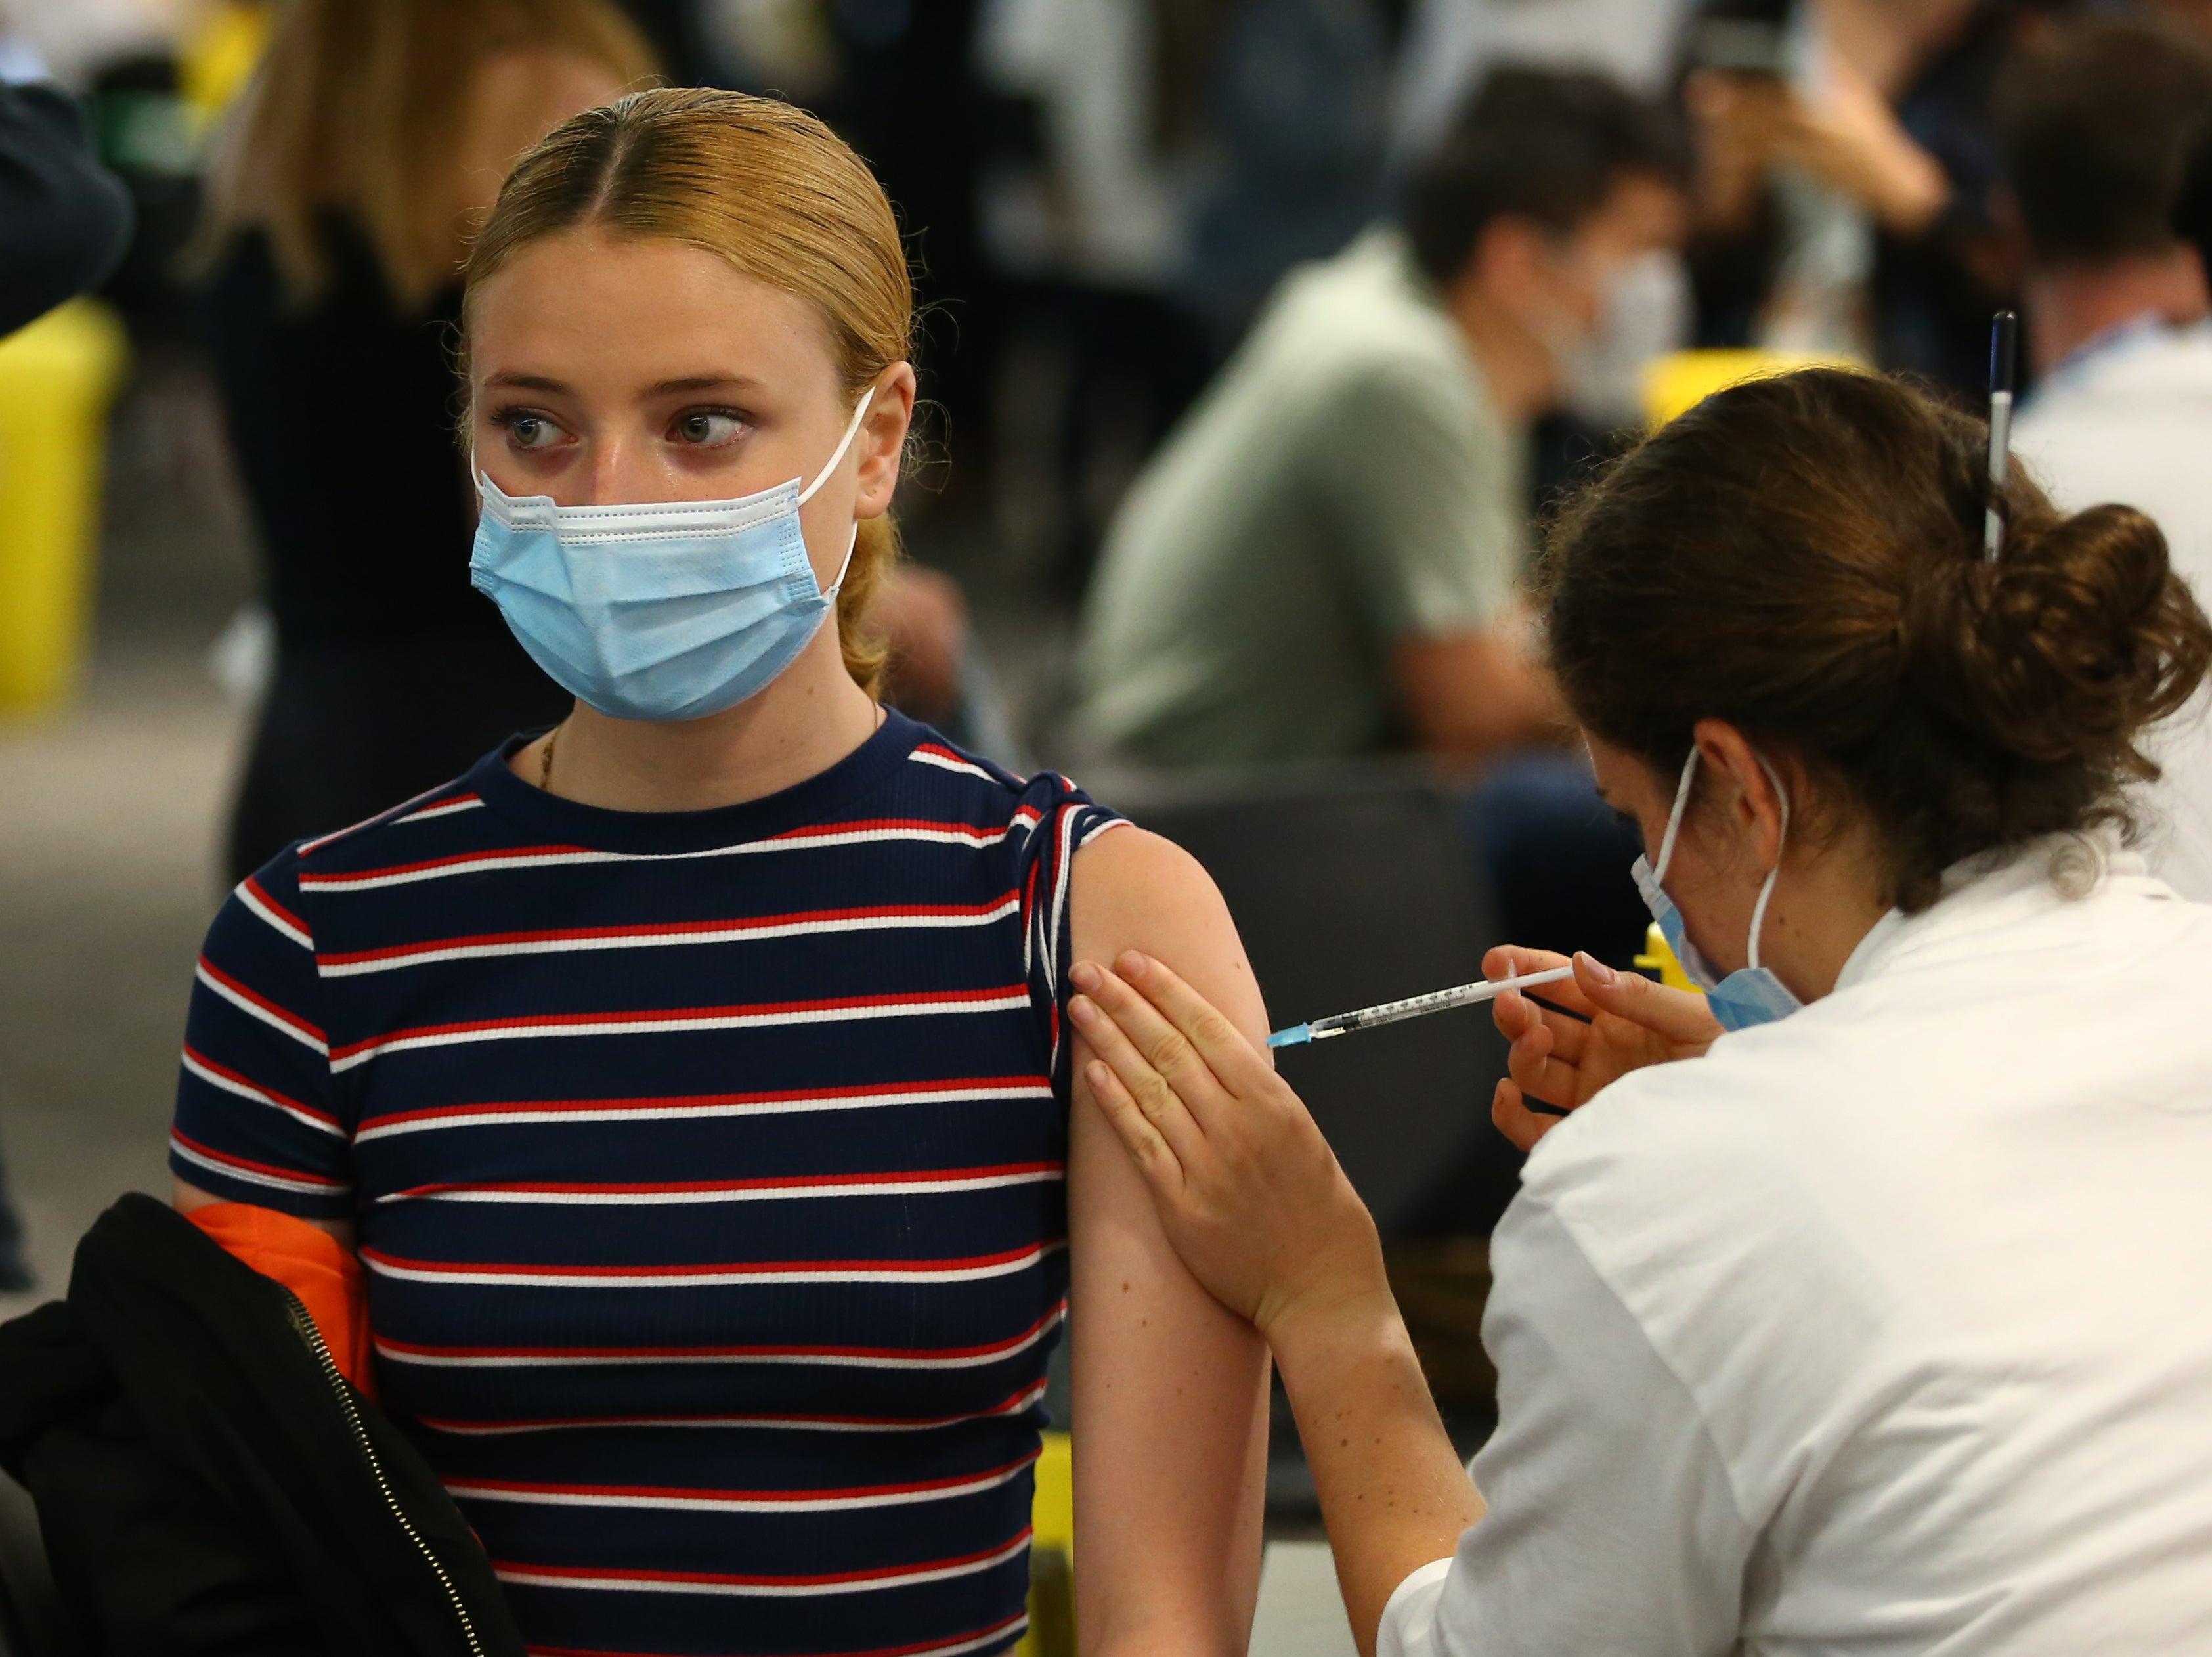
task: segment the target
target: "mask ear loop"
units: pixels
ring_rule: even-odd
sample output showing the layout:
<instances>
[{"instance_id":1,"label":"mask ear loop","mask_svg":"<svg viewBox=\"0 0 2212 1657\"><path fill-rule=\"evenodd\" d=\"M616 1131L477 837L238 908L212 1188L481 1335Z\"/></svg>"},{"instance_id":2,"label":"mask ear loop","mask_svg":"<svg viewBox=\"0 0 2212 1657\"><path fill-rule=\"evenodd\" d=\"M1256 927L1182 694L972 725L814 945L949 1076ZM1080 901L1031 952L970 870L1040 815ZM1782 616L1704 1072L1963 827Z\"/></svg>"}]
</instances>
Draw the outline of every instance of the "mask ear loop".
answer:
<instances>
[{"instance_id":1,"label":"mask ear loop","mask_svg":"<svg viewBox=\"0 0 2212 1657\"><path fill-rule=\"evenodd\" d=\"M802 507L815 495L842 461L850 448L872 404L874 388L872 385L856 408L841 441L831 456L811 484L807 484L798 496L795 504Z\"/></svg>"},{"instance_id":2,"label":"mask ear loop","mask_svg":"<svg viewBox=\"0 0 2212 1657\"><path fill-rule=\"evenodd\" d=\"M856 548L859 526L857 520L853 526L847 552L842 564L836 580L822 591L821 596L824 601L833 600L841 590Z\"/></svg>"},{"instance_id":3,"label":"mask ear loop","mask_svg":"<svg viewBox=\"0 0 2212 1657\"><path fill-rule=\"evenodd\" d=\"M1653 876L1655 882L1662 881L1670 862L1690 795L1698 758L1698 749L1693 744L1683 769L1671 809Z\"/></svg>"},{"instance_id":4,"label":"mask ear loop","mask_svg":"<svg viewBox=\"0 0 2212 1657\"><path fill-rule=\"evenodd\" d=\"M1786 791L1778 773L1763 755L1753 753L1775 789L1780 807L1781 822L1781 839L1778 846L1777 863L1765 880L1752 917L1748 946L1748 966L1753 971L1760 967L1760 940L1765 915L1778 880L1782 852L1785 847L1791 810Z\"/></svg>"},{"instance_id":5,"label":"mask ear loop","mask_svg":"<svg viewBox=\"0 0 2212 1657\"><path fill-rule=\"evenodd\" d=\"M842 461L849 448L872 401L874 388L872 385L861 399L836 449L812 482L802 490L793 506L803 506L819 489ZM820 594L826 602L832 600L840 592L857 547L858 521L854 521L848 547L836 579Z\"/></svg>"}]
</instances>

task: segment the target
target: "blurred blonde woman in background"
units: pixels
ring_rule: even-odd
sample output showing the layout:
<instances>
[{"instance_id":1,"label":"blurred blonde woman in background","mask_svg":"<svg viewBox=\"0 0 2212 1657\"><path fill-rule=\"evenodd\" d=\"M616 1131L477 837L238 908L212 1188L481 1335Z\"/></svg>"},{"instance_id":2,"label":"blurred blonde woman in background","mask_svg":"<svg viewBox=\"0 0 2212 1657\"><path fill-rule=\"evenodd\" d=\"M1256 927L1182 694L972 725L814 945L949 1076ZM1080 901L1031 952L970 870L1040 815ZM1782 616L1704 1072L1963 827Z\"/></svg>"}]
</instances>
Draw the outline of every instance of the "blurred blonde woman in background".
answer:
<instances>
[{"instance_id":1,"label":"blurred blonde woman in background","mask_svg":"<svg viewBox=\"0 0 2212 1657\"><path fill-rule=\"evenodd\" d=\"M476 503L453 430L459 387L453 364L465 247L514 159L568 116L611 100L654 72L650 51L623 14L600 0L281 0L270 51L216 166L204 246L210 269L204 310L228 426L261 543L264 600L274 620L276 662L229 832L230 880L240 879L293 839L337 829L457 772L501 735L557 720L568 700L527 659L466 577Z\"/></svg>"}]
</instances>

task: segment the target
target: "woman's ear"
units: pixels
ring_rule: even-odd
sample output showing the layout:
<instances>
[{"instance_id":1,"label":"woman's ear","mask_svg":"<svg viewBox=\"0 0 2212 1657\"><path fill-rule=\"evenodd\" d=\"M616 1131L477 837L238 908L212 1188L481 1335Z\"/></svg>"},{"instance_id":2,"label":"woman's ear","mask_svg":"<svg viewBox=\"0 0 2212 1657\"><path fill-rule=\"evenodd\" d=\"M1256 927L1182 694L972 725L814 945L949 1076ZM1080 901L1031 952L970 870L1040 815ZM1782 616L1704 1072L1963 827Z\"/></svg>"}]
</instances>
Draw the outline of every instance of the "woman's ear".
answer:
<instances>
[{"instance_id":1,"label":"woman's ear","mask_svg":"<svg viewBox=\"0 0 2212 1657\"><path fill-rule=\"evenodd\" d=\"M1693 731L1702 765L1710 771L1714 799L1746 842L1760 874L1774 868L1782 855L1790 807L1775 774L1740 729L1723 721L1710 719L1698 722Z\"/></svg>"},{"instance_id":2,"label":"woman's ear","mask_svg":"<svg viewBox=\"0 0 2212 1657\"><path fill-rule=\"evenodd\" d=\"M872 399L855 442L860 453L854 515L862 519L878 517L890 509L902 473L907 436L910 429L917 390L916 375L908 362L896 363L878 376Z\"/></svg>"}]
</instances>

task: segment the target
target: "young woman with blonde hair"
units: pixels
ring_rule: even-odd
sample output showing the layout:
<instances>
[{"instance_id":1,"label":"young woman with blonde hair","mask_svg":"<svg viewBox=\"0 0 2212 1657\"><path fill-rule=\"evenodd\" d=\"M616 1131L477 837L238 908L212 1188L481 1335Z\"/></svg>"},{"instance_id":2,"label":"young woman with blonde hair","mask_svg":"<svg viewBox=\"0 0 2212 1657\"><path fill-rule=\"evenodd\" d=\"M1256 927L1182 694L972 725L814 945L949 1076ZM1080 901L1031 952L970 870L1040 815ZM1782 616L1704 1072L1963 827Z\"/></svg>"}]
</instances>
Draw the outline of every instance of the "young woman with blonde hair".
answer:
<instances>
[{"instance_id":1,"label":"young woman with blonde hair","mask_svg":"<svg viewBox=\"0 0 2212 1657\"><path fill-rule=\"evenodd\" d=\"M578 701L551 732L512 740L456 782L276 860L245 883L211 929L188 1033L173 1154L179 1206L218 1231L228 1211L299 1229L362 1269L380 1388L484 1539L532 1648L576 1653L994 1653L1019 1638L1045 1355L1073 1298L1079 1618L1091 1652L1242 1653L1256 1583L1267 1372L1256 1337L1202 1293L1173 1258L1135 1173L1089 1106L1064 1015L1069 961L1136 946L1174 961L1257 1039L1265 1014L1219 895L1188 856L1105 813L1057 775L1018 779L878 704L859 612L896 552L889 516L915 399L908 273L890 208L857 156L810 116L738 94L656 90L569 120L516 166L470 260L465 315L469 431L484 507L473 570L527 649Z\"/></svg>"},{"instance_id":2,"label":"young woman with blonde hair","mask_svg":"<svg viewBox=\"0 0 2212 1657\"><path fill-rule=\"evenodd\" d=\"M276 663L230 831L231 879L241 878L292 839L349 824L452 773L506 732L556 718L562 702L465 580L475 498L450 437L458 389L452 359L466 244L514 159L568 116L611 100L653 72L650 51L609 0L281 0L268 52L218 159L203 242L209 284L202 312L235 453L262 546L264 603L273 619Z\"/></svg>"}]
</instances>

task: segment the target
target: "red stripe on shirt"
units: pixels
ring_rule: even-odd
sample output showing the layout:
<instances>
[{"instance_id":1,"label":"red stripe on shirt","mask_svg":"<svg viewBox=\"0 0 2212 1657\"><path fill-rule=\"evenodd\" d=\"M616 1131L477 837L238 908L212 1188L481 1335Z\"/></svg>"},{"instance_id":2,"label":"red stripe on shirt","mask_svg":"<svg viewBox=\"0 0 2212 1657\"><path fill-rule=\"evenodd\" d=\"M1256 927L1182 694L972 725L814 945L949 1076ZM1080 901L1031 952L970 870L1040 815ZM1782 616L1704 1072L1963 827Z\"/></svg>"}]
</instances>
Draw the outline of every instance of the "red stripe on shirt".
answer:
<instances>
[{"instance_id":1,"label":"red stripe on shirt","mask_svg":"<svg viewBox=\"0 0 2212 1657\"><path fill-rule=\"evenodd\" d=\"M303 919L273 898L255 875L249 875L240 883L256 900L303 935L311 935L310 929Z\"/></svg>"},{"instance_id":2,"label":"red stripe on shirt","mask_svg":"<svg viewBox=\"0 0 2212 1657\"><path fill-rule=\"evenodd\" d=\"M185 1148L218 1164L276 1177L291 1182L325 1188L335 1193L349 1190L346 1182L296 1168L265 1163L213 1148L172 1126L171 1136Z\"/></svg>"},{"instance_id":3,"label":"red stripe on shirt","mask_svg":"<svg viewBox=\"0 0 2212 1657\"><path fill-rule=\"evenodd\" d=\"M1029 1618L1025 1610L982 1628L922 1642L869 1648L866 1650L815 1653L811 1657L931 1657L931 1654L978 1648L1001 1636L1012 1636L1024 1628ZM665 1654L631 1653L574 1648L532 1645L525 1648L531 1657L665 1657Z\"/></svg>"},{"instance_id":4,"label":"red stripe on shirt","mask_svg":"<svg viewBox=\"0 0 2212 1657\"><path fill-rule=\"evenodd\" d=\"M1020 1088L1050 1091L1050 1079L1041 1075L947 1079L943 1081L725 1094L472 1103L431 1107L365 1118L359 1125L362 1133L400 1124L457 1117L549 1113L709 1110L720 1107L832 1101L847 1099L880 1098L891 1101L906 1095L932 1096L971 1090L978 1093Z\"/></svg>"},{"instance_id":5,"label":"red stripe on shirt","mask_svg":"<svg viewBox=\"0 0 2212 1657\"><path fill-rule=\"evenodd\" d=\"M542 1347L450 1347L405 1342L379 1335L375 1345L402 1358L447 1359L588 1360L645 1363L670 1361L726 1359L798 1362L825 1358L877 1359L923 1363L985 1359L1024 1349L1054 1326L1066 1313L1065 1299L1018 1334L994 1342L952 1348L906 1348L824 1345L655 1347L650 1348Z\"/></svg>"},{"instance_id":6,"label":"red stripe on shirt","mask_svg":"<svg viewBox=\"0 0 2212 1657\"><path fill-rule=\"evenodd\" d=\"M362 1260L396 1270L459 1277L499 1276L587 1277L617 1282L638 1277L744 1276L777 1274L887 1271L943 1274L980 1270L1045 1256L1061 1245L1065 1240L1047 1240L1042 1243L985 1255L935 1259L848 1259L624 1265L430 1261L392 1255L366 1246L358 1250Z\"/></svg>"},{"instance_id":7,"label":"red stripe on shirt","mask_svg":"<svg viewBox=\"0 0 2212 1657\"><path fill-rule=\"evenodd\" d=\"M393 1193L396 1197L421 1197L465 1192L561 1195L647 1195L811 1190L815 1188L927 1184L1064 1173L1064 1162L1048 1161L963 1168L757 1179L732 1181L707 1181L641 1184L571 1184L550 1182L453 1183L427 1185Z\"/></svg>"},{"instance_id":8,"label":"red stripe on shirt","mask_svg":"<svg viewBox=\"0 0 2212 1657\"><path fill-rule=\"evenodd\" d=\"M205 954L201 954L198 963L200 969L218 983L292 1028L311 1037L319 1044L326 1041L325 1033L320 1027L283 1008L215 966Z\"/></svg>"},{"instance_id":9,"label":"red stripe on shirt","mask_svg":"<svg viewBox=\"0 0 2212 1657\"><path fill-rule=\"evenodd\" d=\"M1007 1463L966 1474L931 1480L863 1486L786 1489L734 1489L660 1486L584 1485L455 1476L449 1483L471 1489L512 1494L733 1502L823 1502L913 1495L979 1484L1007 1477L1037 1461L1037 1452Z\"/></svg>"},{"instance_id":10,"label":"red stripe on shirt","mask_svg":"<svg viewBox=\"0 0 2212 1657\"><path fill-rule=\"evenodd\" d=\"M617 926L468 935L373 949L323 953L318 959L325 966L398 959L444 951L619 939L675 940L696 934L741 931L876 919L980 918L1004 910L1016 897L1012 892L987 904L960 905L909 905L794 912L787 914L631 927Z\"/></svg>"},{"instance_id":11,"label":"red stripe on shirt","mask_svg":"<svg viewBox=\"0 0 2212 1657\"><path fill-rule=\"evenodd\" d=\"M329 1124L335 1129L340 1125L335 1115L293 1098L213 1059L186 1044L182 1050L195 1063L252 1092L257 1096L270 1103Z\"/></svg>"},{"instance_id":12,"label":"red stripe on shirt","mask_svg":"<svg viewBox=\"0 0 2212 1657\"><path fill-rule=\"evenodd\" d=\"M996 1406L961 1414L923 1418L880 1416L771 1414L714 1417L682 1412L665 1412L657 1416L526 1418L467 1421L417 1416L419 1425L456 1435L497 1435L544 1430L624 1427L836 1429L925 1431L974 1421L1019 1415L1036 1406L1045 1396L1048 1383L1040 1381L1020 1389Z\"/></svg>"},{"instance_id":13,"label":"red stripe on shirt","mask_svg":"<svg viewBox=\"0 0 2212 1657\"><path fill-rule=\"evenodd\" d=\"M711 1019L787 1017L817 1013L968 1003L1028 996L1027 987L1019 984L982 989L714 1007L598 1013L533 1014L514 1019L474 1020L398 1030L336 1048L329 1055L334 1064L403 1041L502 1031L521 1031L556 1026L586 1026L611 1029Z\"/></svg>"},{"instance_id":14,"label":"red stripe on shirt","mask_svg":"<svg viewBox=\"0 0 2212 1657\"><path fill-rule=\"evenodd\" d=\"M783 1588L823 1587L866 1582L889 1582L915 1576L982 1565L997 1558L1015 1556L1031 1539L1031 1529L1025 1526L1018 1535L1001 1545L967 1554L872 1570L795 1575L767 1575L534 1565L508 1561L493 1561L495 1570L503 1576L520 1574L575 1581L580 1586L600 1582L615 1587L626 1583L680 1586Z\"/></svg>"}]
</instances>

